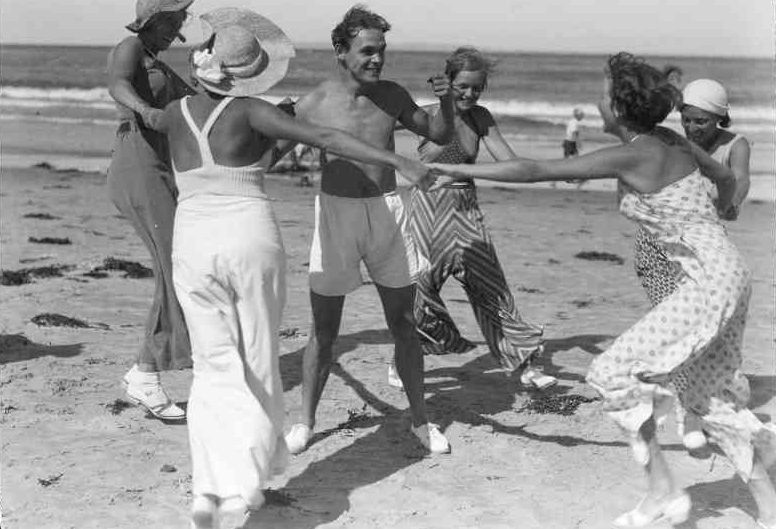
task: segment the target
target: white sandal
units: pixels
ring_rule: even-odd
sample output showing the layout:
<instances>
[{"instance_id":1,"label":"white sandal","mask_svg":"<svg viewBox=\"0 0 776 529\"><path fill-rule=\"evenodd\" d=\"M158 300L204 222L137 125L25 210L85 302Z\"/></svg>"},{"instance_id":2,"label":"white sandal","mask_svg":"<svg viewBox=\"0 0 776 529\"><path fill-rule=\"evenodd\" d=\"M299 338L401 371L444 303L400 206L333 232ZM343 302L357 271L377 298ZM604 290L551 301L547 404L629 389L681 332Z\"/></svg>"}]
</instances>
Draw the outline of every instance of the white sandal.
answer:
<instances>
[{"instance_id":1,"label":"white sandal","mask_svg":"<svg viewBox=\"0 0 776 529\"><path fill-rule=\"evenodd\" d=\"M122 379L122 383L129 401L143 407L155 417L164 421L181 421L186 419L186 412L171 400L162 387L158 373L148 373L140 372L135 364Z\"/></svg>"},{"instance_id":2,"label":"white sandal","mask_svg":"<svg viewBox=\"0 0 776 529\"><path fill-rule=\"evenodd\" d=\"M532 386L537 389L544 390L557 384L558 380L554 377L547 375L533 367L530 366L523 370L520 376L520 382L526 386Z\"/></svg>"}]
</instances>

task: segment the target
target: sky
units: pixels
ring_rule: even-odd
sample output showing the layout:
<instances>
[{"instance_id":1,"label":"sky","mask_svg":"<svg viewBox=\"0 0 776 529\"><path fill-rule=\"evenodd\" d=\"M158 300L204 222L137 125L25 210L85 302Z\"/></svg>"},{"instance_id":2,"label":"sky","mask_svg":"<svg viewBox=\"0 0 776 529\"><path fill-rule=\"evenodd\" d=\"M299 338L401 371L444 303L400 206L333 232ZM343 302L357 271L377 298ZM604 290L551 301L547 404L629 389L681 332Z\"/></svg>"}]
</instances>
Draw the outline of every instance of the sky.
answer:
<instances>
[{"instance_id":1,"label":"sky","mask_svg":"<svg viewBox=\"0 0 776 529\"><path fill-rule=\"evenodd\" d=\"M639 54L774 57L774 0L372 0L363 3L390 21L393 27L388 36L388 44L395 49L429 48L446 50L452 46L468 44L495 51L529 51L575 53L609 53L623 49ZM124 25L134 20L134 0L2 0L0 7L0 43L96 45L113 45L127 34ZM234 6L251 8L275 21L298 46L328 44L330 31L355 0L195 0L192 10L196 16L216 7ZM205 37L198 21L193 21L183 32L194 43Z\"/></svg>"}]
</instances>

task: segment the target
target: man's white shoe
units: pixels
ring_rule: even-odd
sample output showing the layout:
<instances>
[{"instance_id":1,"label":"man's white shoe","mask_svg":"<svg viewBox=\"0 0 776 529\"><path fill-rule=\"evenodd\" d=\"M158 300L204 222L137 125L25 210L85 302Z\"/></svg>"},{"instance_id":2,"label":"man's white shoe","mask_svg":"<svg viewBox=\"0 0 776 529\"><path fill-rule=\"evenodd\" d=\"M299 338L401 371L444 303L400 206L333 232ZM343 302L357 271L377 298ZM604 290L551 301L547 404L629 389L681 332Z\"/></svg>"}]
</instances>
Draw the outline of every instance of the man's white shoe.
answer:
<instances>
[{"instance_id":1,"label":"man's white shoe","mask_svg":"<svg viewBox=\"0 0 776 529\"><path fill-rule=\"evenodd\" d=\"M304 451L307 447L313 435L312 430L306 425L299 423L292 426L289 432L285 437L286 444L290 453L295 455Z\"/></svg>"},{"instance_id":2,"label":"man's white shoe","mask_svg":"<svg viewBox=\"0 0 776 529\"><path fill-rule=\"evenodd\" d=\"M400 389L404 389L404 385L395 368L393 364L389 364L388 369L388 384L393 387L399 388Z\"/></svg>"},{"instance_id":3,"label":"man's white shoe","mask_svg":"<svg viewBox=\"0 0 776 529\"><path fill-rule=\"evenodd\" d=\"M446 454L451 453L451 447L448 441L440 431L438 425L431 423L427 423L417 427L413 426L411 428L412 433L417 437L423 446L433 454Z\"/></svg>"},{"instance_id":4,"label":"man's white shoe","mask_svg":"<svg viewBox=\"0 0 776 529\"><path fill-rule=\"evenodd\" d=\"M124 377L122 381L128 399L132 402L145 408L156 418L166 421L178 421L185 420L187 414L171 400L162 387L158 372L140 372L135 364Z\"/></svg>"}]
</instances>

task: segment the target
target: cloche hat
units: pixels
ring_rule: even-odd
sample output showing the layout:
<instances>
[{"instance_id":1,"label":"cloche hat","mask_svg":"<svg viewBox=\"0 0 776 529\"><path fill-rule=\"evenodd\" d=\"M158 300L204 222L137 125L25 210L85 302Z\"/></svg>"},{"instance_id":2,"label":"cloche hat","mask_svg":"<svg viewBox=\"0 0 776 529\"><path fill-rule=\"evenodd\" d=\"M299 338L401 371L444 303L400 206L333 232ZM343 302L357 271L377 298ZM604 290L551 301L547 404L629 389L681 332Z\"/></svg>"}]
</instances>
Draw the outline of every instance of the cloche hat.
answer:
<instances>
[{"instance_id":1,"label":"cloche hat","mask_svg":"<svg viewBox=\"0 0 776 529\"><path fill-rule=\"evenodd\" d=\"M208 12L200 17L213 31L211 37L194 51L192 55L195 76L206 90L214 93L238 97L257 96L265 92L285 77L289 61L296 54L290 40L280 28L268 19L250 10L237 8L222 8Z\"/></svg>"},{"instance_id":2,"label":"cloche hat","mask_svg":"<svg viewBox=\"0 0 776 529\"><path fill-rule=\"evenodd\" d=\"M150 19L156 14L166 12L176 12L186 9L192 4L194 0L137 0L136 5L136 20L126 26L127 29L135 33L140 32Z\"/></svg>"},{"instance_id":3,"label":"cloche hat","mask_svg":"<svg viewBox=\"0 0 776 529\"><path fill-rule=\"evenodd\" d=\"M682 103L685 105L690 105L722 117L727 116L730 109L727 93L723 85L716 81L709 79L698 79L687 84L683 90L682 95Z\"/></svg>"}]
</instances>

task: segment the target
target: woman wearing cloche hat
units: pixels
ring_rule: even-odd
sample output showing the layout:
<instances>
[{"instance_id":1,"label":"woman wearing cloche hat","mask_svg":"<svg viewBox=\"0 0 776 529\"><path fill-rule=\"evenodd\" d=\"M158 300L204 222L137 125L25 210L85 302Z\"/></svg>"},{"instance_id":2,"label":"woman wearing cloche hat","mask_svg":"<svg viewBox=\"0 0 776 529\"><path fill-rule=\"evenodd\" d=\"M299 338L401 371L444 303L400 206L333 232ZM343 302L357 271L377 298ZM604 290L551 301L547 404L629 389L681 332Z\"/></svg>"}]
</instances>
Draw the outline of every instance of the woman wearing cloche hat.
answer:
<instances>
[{"instance_id":1,"label":"woman wearing cloche hat","mask_svg":"<svg viewBox=\"0 0 776 529\"><path fill-rule=\"evenodd\" d=\"M734 199L734 205L739 208L746 197L750 186L749 164L750 160L750 146L745 136L728 131L731 121L729 113L730 109L727 91L721 83L710 79L698 79L689 83L683 90L681 111L682 125L687 137L702 148L715 160L732 170L736 178L736 193Z\"/></svg>"},{"instance_id":2,"label":"woman wearing cloche hat","mask_svg":"<svg viewBox=\"0 0 776 529\"><path fill-rule=\"evenodd\" d=\"M278 137L314 146L363 162L391 166L416 184L430 185L428 171L422 164L369 145L341 131L298 122L273 105L257 97L282 79L295 50L283 32L269 20L249 10L226 8L213 11L200 17L213 29L212 36L194 50L191 57L193 74L205 92L169 104L157 124L169 139L175 177L179 192L173 240L174 283L192 337L193 379L188 406L188 423L192 460L192 525L196 528L215 528L223 516L240 516L263 505L262 491L273 474L283 469L288 453L283 434L283 390L279 371L278 334L285 297L285 252L271 202L264 191L264 168Z\"/></svg>"},{"instance_id":3,"label":"woman wearing cloche hat","mask_svg":"<svg viewBox=\"0 0 776 529\"><path fill-rule=\"evenodd\" d=\"M193 0L137 0L135 20L125 27L135 34L124 38L110 53L108 61L109 91L116 102L120 121L115 140L108 175L108 186L110 198L124 217L131 223L149 251L154 271L155 291L144 334L135 364L123 379L128 398L146 408L156 417L163 420L184 420L186 413L168 397L160 382L159 371L191 367L191 357L189 339L182 312L176 298L172 282L171 246L176 190L169 168L169 153L165 137L149 128L167 103L192 91L174 72L157 58L156 54L167 49L177 37L187 15L186 10Z\"/></svg>"}]
</instances>

